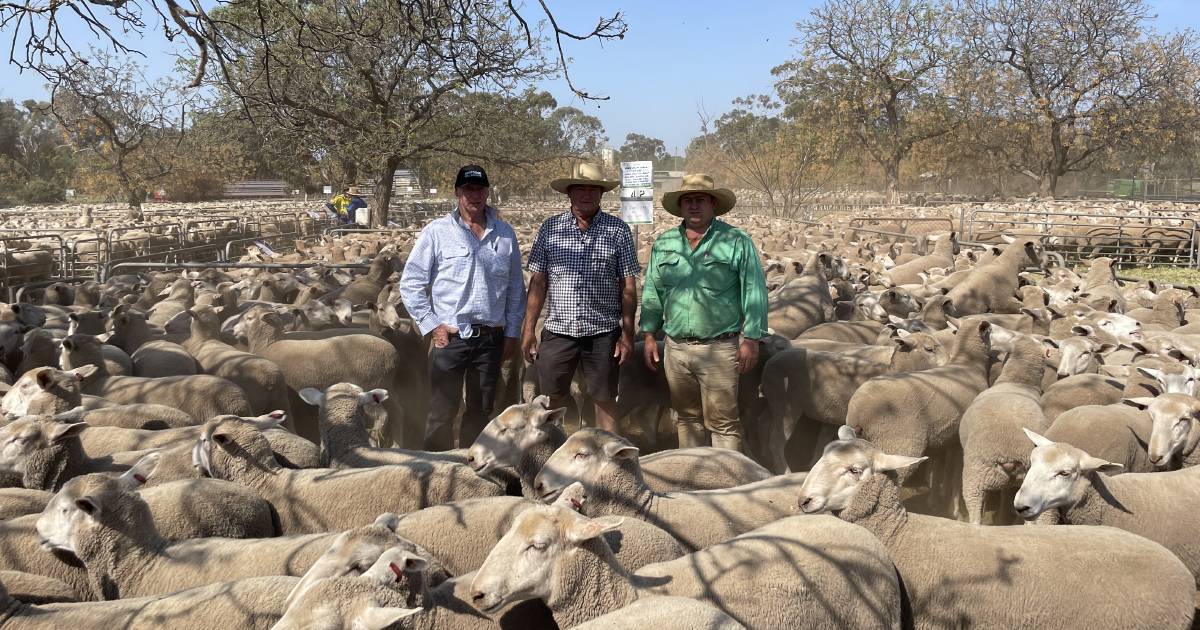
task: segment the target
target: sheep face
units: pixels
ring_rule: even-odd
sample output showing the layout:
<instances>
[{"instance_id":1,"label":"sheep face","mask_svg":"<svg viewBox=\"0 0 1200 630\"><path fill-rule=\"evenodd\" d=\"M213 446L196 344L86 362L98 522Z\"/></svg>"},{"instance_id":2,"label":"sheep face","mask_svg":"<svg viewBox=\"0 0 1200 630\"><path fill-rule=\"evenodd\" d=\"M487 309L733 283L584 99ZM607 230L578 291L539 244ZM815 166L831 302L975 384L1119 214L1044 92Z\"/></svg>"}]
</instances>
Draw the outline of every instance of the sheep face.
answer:
<instances>
[{"instance_id":1,"label":"sheep face","mask_svg":"<svg viewBox=\"0 0 1200 630\"><path fill-rule=\"evenodd\" d=\"M1148 456L1152 464L1157 467L1166 467L1175 456L1189 454L1195 449L1200 432L1192 436L1193 429L1200 418L1200 401L1190 395L1167 393L1154 398L1141 398L1127 399L1126 402L1145 409L1152 419L1152 431L1149 441Z\"/></svg>"},{"instance_id":2,"label":"sheep face","mask_svg":"<svg viewBox=\"0 0 1200 630\"><path fill-rule=\"evenodd\" d=\"M1114 344L1100 344L1088 338L1080 336L1068 338L1057 343L1060 354L1059 365L1056 373L1059 379L1091 371L1098 358L1097 354L1114 349ZM1050 355L1050 351L1048 346L1046 356Z\"/></svg>"},{"instance_id":3,"label":"sheep face","mask_svg":"<svg viewBox=\"0 0 1200 630\"><path fill-rule=\"evenodd\" d=\"M914 465L928 459L886 454L873 444L858 438L850 426L842 426L839 430L837 439L826 446L822 456L805 478L798 500L798 506L804 513L811 514L841 511L850 505L859 487L875 473L885 473Z\"/></svg>"},{"instance_id":4,"label":"sheep face","mask_svg":"<svg viewBox=\"0 0 1200 630\"><path fill-rule=\"evenodd\" d=\"M1144 340L1141 322L1126 315L1117 313L1108 313L1096 319L1095 324L1099 330L1112 336L1121 342L1127 343Z\"/></svg>"},{"instance_id":5,"label":"sheep face","mask_svg":"<svg viewBox=\"0 0 1200 630\"><path fill-rule=\"evenodd\" d=\"M306 630L348 628L375 630L390 627L399 620L420 611L420 607L406 608L386 606L398 598L396 591L403 591L402 584L407 576L419 574L425 566L425 561L401 544L380 554L366 572L350 577L329 577L320 579L310 584L300 592L294 591L289 597L285 613L271 630ZM409 600L415 595L409 590Z\"/></svg>"},{"instance_id":6,"label":"sheep face","mask_svg":"<svg viewBox=\"0 0 1200 630\"><path fill-rule=\"evenodd\" d=\"M106 506L118 500L121 493L135 491L144 484L157 466L160 456L157 452L142 458L128 471L117 477L100 474L85 475L69 480L47 505L35 523L35 527L41 546L49 552L63 551L76 555L78 548L77 541L81 533L91 528L104 527L99 519Z\"/></svg>"},{"instance_id":7,"label":"sheep face","mask_svg":"<svg viewBox=\"0 0 1200 630\"><path fill-rule=\"evenodd\" d=\"M1068 444L1054 442L1029 430L1024 430L1036 446L1030 455L1030 467L1014 499L1014 508L1019 516L1026 520L1035 519L1047 510L1072 507L1080 501L1090 483L1089 477L1096 472L1116 473L1122 466L1091 456L1085 452Z\"/></svg>"},{"instance_id":8,"label":"sheep face","mask_svg":"<svg viewBox=\"0 0 1200 630\"><path fill-rule=\"evenodd\" d=\"M575 432L549 458L535 479L535 492L544 502L552 502L570 483L581 482L585 489L592 490L607 468L620 465L622 460L633 460L636 465L639 450L622 437L599 429L589 428Z\"/></svg>"},{"instance_id":9,"label":"sheep face","mask_svg":"<svg viewBox=\"0 0 1200 630\"><path fill-rule=\"evenodd\" d=\"M0 470L21 474L25 472L26 466L31 456L36 452L75 436L88 425L84 423L60 423L48 418L34 417L26 417L17 420L0 429Z\"/></svg>"},{"instance_id":10,"label":"sheep face","mask_svg":"<svg viewBox=\"0 0 1200 630\"><path fill-rule=\"evenodd\" d=\"M890 340L896 345L896 352L893 356L892 361L893 366L899 371L912 371L942 366L948 362L949 354L941 343L933 336L924 332L912 333L902 330L896 330L896 336Z\"/></svg>"},{"instance_id":11,"label":"sheep face","mask_svg":"<svg viewBox=\"0 0 1200 630\"><path fill-rule=\"evenodd\" d=\"M541 506L528 509L519 515L509 530L496 544L476 574L471 586L473 605L484 614L496 613L505 605L537 598L545 600L551 597L555 567L561 558L582 544L618 527L623 519L609 517L590 519L567 509L556 506Z\"/></svg>"},{"instance_id":12,"label":"sheep face","mask_svg":"<svg viewBox=\"0 0 1200 630\"><path fill-rule=\"evenodd\" d=\"M193 451L193 465L203 475L215 478L228 480L247 470L278 470L279 466L266 439L261 432L282 422L282 417L276 419L271 413L256 419L227 415L214 417L204 424Z\"/></svg>"},{"instance_id":13,"label":"sheep face","mask_svg":"<svg viewBox=\"0 0 1200 630\"><path fill-rule=\"evenodd\" d=\"M529 403L512 405L490 421L469 449L467 462L478 474L483 475L499 467L513 467L518 464L523 453L549 440L552 435L547 430L547 424L561 424L566 410L562 408L553 410L549 409L549 397L539 396Z\"/></svg>"},{"instance_id":14,"label":"sheep face","mask_svg":"<svg viewBox=\"0 0 1200 630\"><path fill-rule=\"evenodd\" d=\"M1182 394L1186 396L1193 396L1196 392L1196 382L1197 370L1188 365L1179 364L1171 366L1170 371L1135 366L1135 370L1142 375L1153 379L1158 385L1159 391L1164 394Z\"/></svg>"},{"instance_id":15,"label":"sheep face","mask_svg":"<svg viewBox=\"0 0 1200 630\"><path fill-rule=\"evenodd\" d=\"M394 534L401 518L392 512L381 515L370 525L346 531L339 535L330 546L313 564L288 596L287 603L291 605L321 580L340 577L356 577L366 574L379 557L391 548L399 545L412 554L414 559L410 564L413 570L425 570L428 563L415 555L415 545ZM449 577L439 566L433 582L439 583Z\"/></svg>"}]
</instances>

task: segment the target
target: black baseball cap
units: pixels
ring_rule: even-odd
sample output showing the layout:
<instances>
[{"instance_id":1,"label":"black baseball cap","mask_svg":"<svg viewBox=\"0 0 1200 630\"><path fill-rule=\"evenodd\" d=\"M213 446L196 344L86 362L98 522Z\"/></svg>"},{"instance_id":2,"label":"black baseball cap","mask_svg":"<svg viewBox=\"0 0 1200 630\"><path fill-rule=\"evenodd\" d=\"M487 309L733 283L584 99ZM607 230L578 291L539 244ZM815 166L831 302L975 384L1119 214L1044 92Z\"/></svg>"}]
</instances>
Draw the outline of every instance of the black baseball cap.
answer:
<instances>
[{"instance_id":1,"label":"black baseball cap","mask_svg":"<svg viewBox=\"0 0 1200 630\"><path fill-rule=\"evenodd\" d=\"M471 164L464 166L458 170L454 186L457 188L467 184L475 184L486 187L490 186L487 174L481 166Z\"/></svg>"}]
</instances>

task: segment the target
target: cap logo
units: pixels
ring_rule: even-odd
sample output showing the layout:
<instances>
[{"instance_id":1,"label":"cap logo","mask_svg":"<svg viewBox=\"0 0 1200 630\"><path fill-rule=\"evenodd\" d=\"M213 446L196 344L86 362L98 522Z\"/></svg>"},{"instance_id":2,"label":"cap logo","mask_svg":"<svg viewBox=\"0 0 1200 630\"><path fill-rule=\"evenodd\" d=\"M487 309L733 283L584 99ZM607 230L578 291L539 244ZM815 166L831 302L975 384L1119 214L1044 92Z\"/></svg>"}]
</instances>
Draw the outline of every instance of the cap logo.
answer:
<instances>
[{"instance_id":1,"label":"cap logo","mask_svg":"<svg viewBox=\"0 0 1200 630\"><path fill-rule=\"evenodd\" d=\"M479 171L468 171L464 173L464 177L482 177L482 173Z\"/></svg>"}]
</instances>

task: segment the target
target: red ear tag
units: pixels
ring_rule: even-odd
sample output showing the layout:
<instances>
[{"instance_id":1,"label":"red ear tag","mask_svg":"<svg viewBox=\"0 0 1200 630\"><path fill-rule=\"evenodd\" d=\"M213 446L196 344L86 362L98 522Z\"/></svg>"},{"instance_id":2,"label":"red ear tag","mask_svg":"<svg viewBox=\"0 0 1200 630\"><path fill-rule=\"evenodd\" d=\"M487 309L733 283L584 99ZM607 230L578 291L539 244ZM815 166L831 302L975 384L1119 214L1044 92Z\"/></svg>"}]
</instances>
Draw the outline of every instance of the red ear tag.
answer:
<instances>
[{"instance_id":1,"label":"red ear tag","mask_svg":"<svg viewBox=\"0 0 1200 630\"><path fill-rule=\"evenodd\" d=\"M145 484L147 480L146 477L143 476L139 474L134 474L133 477L135 480L141 484Z\"/></svg>"},{"instance_id":2,"label":"red ear tag","mask_svg":"<svg viewBox=\"0 0 1200 630\"><path fill-rule=\"evenodd\" d=\"M397 581L403 577L403 572L397 564L393 563L389 563L389 569L395 574Z\"/></svg>"}]
</instances>

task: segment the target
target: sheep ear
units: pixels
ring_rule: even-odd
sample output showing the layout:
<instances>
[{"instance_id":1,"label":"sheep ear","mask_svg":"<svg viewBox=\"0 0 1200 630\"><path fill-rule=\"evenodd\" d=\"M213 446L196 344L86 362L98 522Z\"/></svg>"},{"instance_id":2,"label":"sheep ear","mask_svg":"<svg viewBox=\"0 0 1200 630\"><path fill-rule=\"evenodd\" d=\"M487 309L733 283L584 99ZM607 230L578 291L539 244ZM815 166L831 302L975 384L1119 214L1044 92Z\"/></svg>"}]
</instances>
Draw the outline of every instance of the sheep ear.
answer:
<instances>
[{"instance_id":1,"label":"sheep ear","mask_svg":"<svg viewBox=\"0 0 1200 630\"><path fill-rule=\"evenodd\" d=\"M384 552L361 577L382 585L392 584L401 580L405 573L418 573L425 570L428 566L428 561L408 550L399 547L395 547Z\"/></svg>"},{"instance_id":2,"label":"sheep ear","mask_svg":"<svg viewBox=\"0 0 1200 630\"><path fill-rule=\"evenodd\" d=\"M258 430L263 431L276 428L284 422L287 417L286 413L281 410L277 410L255 417L243 417L242 419L257 428Z\"/></svg>"},{"instance_id":3,"label":"sheep ear","mask_svg":"<svg viewBox=\"0 0 1200 630\"><path fill-rule=\"evenodd\" d=\"M581 512L582 507L586 499L586 492L581 482L573 482L562 491L554 503L555 505L569 509L575 512Z\"/></svg>"},{"instance_id":4,"label":"sheep ear","mask_svg":"<svg viewBox=\"0 0 1200 630\"><path fill-rule=\"evenodd\" d=\"M1047 351L1047 352L1051 349L1057 349L1061 346L1053 339L1048 337L1041 340L1043 346Z\"/></svg>"},{"instance_id":5,"label":"sheep ear","mask_svg":"<svg viewBox=\"0 0 1200 630\"><path fill-rule=\"evenodd\" d=\"M544 409L550 409L550 397L546 395L539 395L534 398L530 401L532 404L536 404L540 405Z\"/></svg>"},{"instance_id":6,"label":"sheep ear","mask_svg":"<svg viewBox=\"0 0 1200 630\"><path fill-rule=\"evenodd\" d=\"M623 523L624 518L607 516L593 519L580 517L567 527L567 537L570 542L577 544L595 538L618 528Z\"/></svg>"},{"instance_id":7,"label":"sheep ear","mask_svg":"<svg viewBox=\"0 0 1200 630\"><path fill-rule=\"evenodd\" d=\"M93 518L99 516L101 509L101 504L93 497L88 495L82 497L76 498L74 502L75 507Z\"/></svg>"},{"instance_id":8,"label":"sheep ear","mask_svg":"<svg viewBox=\"0 0 1200 630\"><path fill-rule=\"evenodd\" d=\"M1053 441L1039 434L1032 431L1027 428L1022 428L1027 437L1037 446L1047 446L1053 444Z\"/></svg>"},{"instance_id":9,"label":"sheep ear","mask_svg":"<svg viewBox=\"0 0 1200 630\"><path fill-rule=\"evenodd\" d=\"M404 618L419 612L422 608L404 608L368 606L359 611L355 617L350 627L363 630L381 630L390 626Z\"/></svg>"},{"instance_id":10,"label":"sheep ear","mask_svg":"<svg viewBox=\"0 0 1200 630\"><path fill-rule=\"evenodd\" d=\"M88 424L81 422L68 424L54 423L47 429L47 436L52 444L77 435L84 429L87 428Z\"/></svg>"},{"instance_id":11,"label":"sheep ear","mask_svg":"<svg viewBox=\"0 0 1200 630\"><path fill-rule=\"evenodd\" d=\"M93 375L99 368L93 364L87 364L67 371L75 376L76 380L81 381Z\"/></svg>"},{"instance_id":12,"label":"sheep ear","mask_svg":"<svg viewBox=\"0 0 1200 630\"><path fill-rule=\"evenodd\" d=\"M161 458L161 453L157 451L145 455L126 472L116 479L118 484L124 491L133 491L145 484L157 467Z\"/></svg>"},{"instance_id":13,"label":"sheep ear","mask_svg":"<svg viewBox=\"0 0 1200 630\"><path fill-rule=\"evenodd\" d=\"M549 424L561 426L565 418L566 409L565 407L544 412L539 414L535 414L532 420L532 426L543 426Z\"/></svg>"},{"instance_id":14,"label":"sheep ear","mask_svg":"<svg viewBox=\"0 0 1200 630\"><path fill-rule=\"evenodd\" d=\"M1100 472L1110 474L1114 474L1120 472L1124 467L1120 464L1114 463L1085 454L1080 460L1079 465L1081 471L1086 472Z\"/></svg>"},{"instance_id":15,"label":"sheep ear","mask_svg":"<svg viewBox=\"0 0 1200 630\"><path fill-rule=\"evenodd\" d=\"M300 398L306 403L310 405L319 407L322 403L324 398L324 394L321 390L311 387L307 387L297 392Z\"/></svg>"},{"instance_id":16,"label":"sheep ear","mask_svg":"<svg viewBox=\"0 0 1200 630\"><path fill-rule=\"evenodd\" d=\"M1163 381L1164 374L1161 370L1150 368L1135 366L1135 370L1142 375L1160 382Z\"/></svg>"},{"instance_id":17,"label":"sheep ear","mask_svg":"<svg viewBox=\"0 0 1200 630\"><path fill-rule=\"evenodd\" d=\"M39 388L43 390L48 390L54 383L52 376L50 373L49 369L45 369L38 372L35 378Z\"/></svg>"},{"instance_id":18,"label":"sheep ear","mask_svg":"<svg viewBox=\"0 0 1200 630\"><path fill-rule=\"evenodd\" d=\"M639 449L636 447L624 442L613 441L605 444L603 448L606 456L610 459L634 459L638 457Z\"/></svg>"},{"instance_id":19,"label":"sheep ear","mask_svg":"<svg viewBox=\"0 0 1200 630\"><path fill-rule=\"evenodd\" d=\"M362 393L359 397L359 404L362 405L373 404L378 405L383 403L388 400L389 394L385 389L377 388Z\"/></svg>"},{"instance_id":20,"label":"sheep ear","mask_svg":"<svg viewBox=\"0 0 1200 630\"><path fill-rule=\"evenodd\" d=\"M843 425L838 428L837 436L839 440L846 441L857 439L857 434L854 428L848 425Z\"/></svg>"},{"instance_id":21,"label":"sheep ear","mask_svg":"<svg viewBox=\"0 0 1200 630\"><path fill-rule=\"evenodd\" d=\"M1137 397L1133 398L1126 398L1122 399L1122 403L1144 410L1150 406L1155 400L1153 397Z\"/></svg>"},{"instance_id":22,"label":"sheep ear","mask_svg":"<svg viewBox=\"0 0 1200 630\"><path fill-rule=\"evenodd\" d=\"M77 406L67 411L62 412L53 416L54 421L65 424L82 422L86 411L83 406Z\"/></svg>"},{"instance_id":23,"label":"sheep ear","mask_svg":"<svg viewBox=\"0 0 1200 630\"><path fill-rule=\"evenodd\" d=\"M1091 326L1087 325L1076 325L1072 327L1070 332L1074 335L1079 336L1090 336L1094 334L1094 330Z\"/></svg>"},{"instance_id":24,"label":"sheep ear","mask_svg":"<svg viewBox=\"0 0 1200 630\"><path fill-rule=\"evenodd\" d=\"M876 471L893 471L909 467L920 463L926 461L929 457L911 457L899 455L894 455L878 452L873 456L873 466Z\"/></svg>"},{"instance_id":25,"label":"sheep ear","mask_svg":"<svg viewBox=\"0 0 1200 630\"><path fill-rule=\"evenodd\" d=\"M393 532L398 528L401 517L397 513L388 512L378 516L373 523L374 525L383 527Z\"/></svg>"},{"instance_id":26,"label":"sheep ear","mask_svg":"<svg viewBox=\"0 0 1200 630\"><path fill-rule=\"evenodd\" d=\"M115 333L110 331L99 335L95 336L96 340L102 344L108 343L108 341Z\"/></svg>"}]
</instances>

